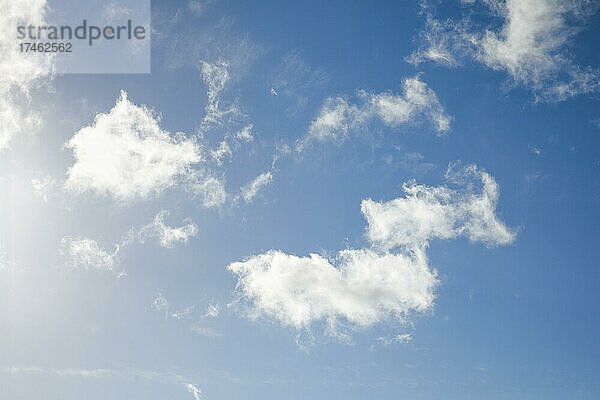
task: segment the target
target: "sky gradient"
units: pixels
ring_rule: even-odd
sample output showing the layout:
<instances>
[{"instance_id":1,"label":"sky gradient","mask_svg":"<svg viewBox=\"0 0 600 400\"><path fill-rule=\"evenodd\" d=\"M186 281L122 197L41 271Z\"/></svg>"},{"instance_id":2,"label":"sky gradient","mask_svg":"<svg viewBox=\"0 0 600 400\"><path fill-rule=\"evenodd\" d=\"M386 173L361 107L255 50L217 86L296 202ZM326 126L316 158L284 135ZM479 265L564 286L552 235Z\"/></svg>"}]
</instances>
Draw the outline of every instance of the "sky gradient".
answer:
<instances>
[{"instance_id":1,"label":"sky gradient","mask_svg":"<svg viewBox=\"0 0 600 400\"><path fill-rule=\"evenodd\" d=\"M600 397L600 320L598 316L600 212L600 59L596 45L600 30L599 2L544 0L325 2L152 1L152 65L150 74L61 74L53 72L51 59L33 62L13 50L12 23L25 19L44 21L52 0L2 0L0 63L0 399L416 399L594 399Z\"/></svg>"}]
</instances>

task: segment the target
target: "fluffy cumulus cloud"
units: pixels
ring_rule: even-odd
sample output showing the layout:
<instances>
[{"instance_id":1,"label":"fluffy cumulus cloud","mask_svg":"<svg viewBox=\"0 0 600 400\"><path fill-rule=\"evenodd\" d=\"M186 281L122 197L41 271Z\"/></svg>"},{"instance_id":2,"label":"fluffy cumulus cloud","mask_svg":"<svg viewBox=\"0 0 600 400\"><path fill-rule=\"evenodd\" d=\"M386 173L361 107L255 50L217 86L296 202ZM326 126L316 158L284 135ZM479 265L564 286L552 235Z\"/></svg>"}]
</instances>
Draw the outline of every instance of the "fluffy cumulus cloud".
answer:
<instances>
[{"instance_id":1,"label":"fluffy cumulus cloud","mask_svg":"<svg viewBox=\"0 0 600 400\"><path fill-rule=\"evenodd\" d=\"M403 79L403 89L402 94L394 94L390 92L374 93L363 91L358 91L358 102L353 103L342 97L331 97L326 99L316 118L312 121L308 129L307 135L300 140L297 145L297 150L301 151L308 143L316 141L340 141L346 139L351 131L362 127L370 121L377 120L389 127L394 128L405 124L420 117L425 117L431 120L437 132L442 135L450 130L451 118L440 103L436 94L419 76Z\"/></svg>"},{"instance_id":2,"label":"fluffy cumulus cloud","mask_svg":"<svg viewBox=\"0 0 600 400\"><path fill-rule=\"evenodd\" d=\"M76 132L65 144L65 148L72 150L75 161L68 171L64 187L67 191L78 193L86 192L101 196L109 196L116 200L127 202L155 197L167 189L177 186L190 194L206 208L222 206L228 199L222 169L224 162L231 159L242 144L253 141L252 124L244 124L236 134L227 134L219 140L218 145L212 149L203 129L207 129L231 110L222 110L219 105L220 95L228 79L227 64L223 63L210 64L204 63L202 67L204 79L208 87L208 102L206 116L201 125L199 135L187 135L181 132L173 134L161 128L160 117L145 106L134 104L123 90L112 110L97 115L92 123ZM257 190L267 182L258 182Z\"/></svg>"},{"instance_id":3,"label":"fluffy cumulus cloud","mask_svg":"<svg viewBox=\"0 0 600 400\"><path fill-rule=\"evenodd\" d=\"M451 239L461 236L466 236L472 241L478 241L490 245L501 245L511 243L516 235L500 221L495 213L499 195L498 185L488 173L480 171L475 166L469 166L461 171L458 175L451 170L447 174L447 178L452 181L462 181L475 178L480 181L481 191L476 193L471 191L463 192L444 186L432 187L411 182L404 184L405 197L399 198L386 202L377 202L370 199L364 200L361 205L361 210L367 221L367 237L370 242L383 249L425 247L431 239Z\"/></svg>"},{"instance_id":4,"label":"fluffy cumulus cloud","mask_svg":"<svg viewBox=\"0 0 600 400\"><path fill-rule=\"evenodd\" d=\"M227 268L239 279L236 288L237 302L250 318L272 318L284 325L307 331L316 321L324 321L330 334L342 338L339 327L364 328L388 320L405 320L410 314L427 312L433 307L438 280L436 271L429 265L427 254L428 243L433 239L451 239L461 236L490 245L500 245L512 242L516 235L500 221L495 213L498 196L498 186L491 176L472 165L458 171L450 169L447 175L449 186L432 187L410 183L404 186L406 193L404 197L387 202L362 201L362 211L367 221L366 236L371 246L363 249L348 249L341 251L332 260L317 254L302 257L278 251L272 251L251 257L247 260L230 264ZM454 190L449 185L460 186Z\"/></svg>"},{"instance_id":5,"label":"fluffy cumulus cloud","mask_svg":"<svg viewBox=\"0 0 600 400\"><path fill-rule=\"evenodd\" d=\"M574 61L569 49L575 35L584 23L585 19L597 11L598 5L593 2L578 0L573 1L557 0L491 0L483 2L503 22L498 29L475 29L469 18L459 22L447 21L441 22L429 16L426 30L422 35L422 47L408 58L414 63L430 61L448 65L456 65L459 58L466 56L476 59L492 69L506 72L511 76L515 83L530 87L540 100L563 100L579 94L597 92L600 88L599 74L597 69L579 67Z\"/></svg>"},{"instance_id":6,"label":"fluffy cumulus cloud","mask_svg":"<svg viewBox=\"0 0 600 400\"><path fill-rule=\"evenodd\" d=\"M68 258L67 266L74 269L84 269L104 271L112 271L116 264L116 259L119 252L119 246L116 246L114 251L110 253L101 248L95 240L84 238L66 237L62 239L62 254Z\"/></svg>"},{"instance_id":7,"label":"fluffy cumulus cloud","mask_svg":"<svg viewBox=\"0 0 600 400\"><path fill-rule=\"evenodd\" d=\"M47 5L45 0L0 0L0 60L0 151L4 149L14 137L22 133L28 133L38 128L42 122L39 114L30 110L28 103L30 98L30 90L52 74L53 56L46 54L37 54L23 53L18 50L18 41L14 33L18 24L29 24L44 25Z\"/></svg>"},{"instance_id":8,"label":"fluffy cumulus cloud","mask_svg":"<svg viewBox=\"0 0 600 400\"><path fill-rule=\"evenodd\" d=\"M239 293L252 303L250 315L254 317L265 316L274 318L283 324L300 329L307 328L316 320L332 321L341 318L357 326L368 326L392 316L401 318L410 311L425 312L433 305L433 290L437 282L435 271L428 269L423 253L412 256L401 254L380 254L368 249L340 251L336 260L332 261L314 253L306 257L299 257L277 251L273 251L253 257L246 261L230 264L229 269L239 277L238 286Z\"/></svg>"},{"instance_id":9,"label":"fluffy cumulus cloud","mask_svg":"<svg viewBox=\"0 0 600 400\"><path fill-rule=\"evenodd\" d=\"M68 172L65 187L70 190L80 192L88 191L101 195L109 195L119 200L129 200L143 198L155 195L177 183L178 179L189 176L193 164L201 161L200 148L194 139L186 137L182 134L170 134L159 127L159 118L144 106L137 106L128 99L126 93L122 92L114 107L107 113L98 114L92 124L81 129L64 145L73 151L75 162Z\"/></svg>"},{"instance_id":10,"label":"fluffy cumulus cloud","mask_svg":"<svg viewBox=\"0 0 600 400\"><path fill-rule=\"evenodd\" d=\"M263 188L272 182L273 178L273 173L269 171L257 176L253 181L246 185L241 189L242 196L245 202L251 203L262 188Z\"/></svg>"},{"instance_id":11,"label":"fluffy cumulus cloud","mask_svg":"<svg viewBox=\"0 0 600 400\"><path fill-rule=\"evenodd\" d=\"M198 228L193 222L189 221L184 225L179 227L173 227L166 225L164 221L165 217L169 215L169 212L165 210L161 210L155 217L152 222L142 227L138 232L138 238L142 243L150 238L156 238L162 247L171 248L178 244L186 243L197 234Z\"/></svg>"}]
</instances>

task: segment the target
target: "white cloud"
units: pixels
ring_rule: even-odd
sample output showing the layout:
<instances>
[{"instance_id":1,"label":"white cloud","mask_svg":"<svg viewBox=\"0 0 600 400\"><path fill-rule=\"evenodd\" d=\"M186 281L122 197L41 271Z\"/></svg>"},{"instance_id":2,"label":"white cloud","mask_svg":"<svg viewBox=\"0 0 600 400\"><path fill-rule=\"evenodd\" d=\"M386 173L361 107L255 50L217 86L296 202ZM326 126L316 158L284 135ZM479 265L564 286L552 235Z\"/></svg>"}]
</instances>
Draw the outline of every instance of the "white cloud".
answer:
<instances>
[{"instance_id":1,"label":"white cloud","mask_svg":"<svg viewBox=\"0 0 600 400\"><path fill-rule=\"evenodd\" d=\"M167 316L169 311L170 306L168 301L161 291L159 293L152 303L152 307L156 312L163 313Z\"/></svg>"},{"instance_id":2,"label":"white cloud","mask_svg":"<svg viewBox=\"0 0 600 400\"><path fill-rule=\"evenodd\" d=\"M193 396L194 400L200 400L202 399L201 392L194 384L189 383L185 383L184 386L187 391Z\"/></svg>"},{"instance_id":3,"label":"white cloud","mask_svg":"<svg viewBox=\"0 0 600 400\"><path fill-rule=\"evenodd\" d=\"M32 25L36 24L44 25L47 8L47 0L2 0L1 3L3 11L0 15L0 51L2 56L0 60L0 91L5 93L12 89L20 89L27 93L33 83L49 74L52 64L52 58L45 55L26 54L20 51L18 47L19 42L15 34L17 25L23 23Z\"/></svg>"},{"instance_id":4,"label":"white cloud","mask_svg":"<svg viewBox=\"0 0 600 400\"><path fill-rule=\"evenodd\" d=\"M399 343L403 344L410 343L413 339L411 334L407 333L405 334L399 334L392 337L381 337L377 338L377 340L386 346Z\"/></svg>"},{"instance_id":5,"label":"white cloud","mask_svg":"<svg viewBox=\"0 0 600 400\"><path fill-rule=\"evenodd\" d=\"M119 5L114 3L110 3L105 5L102 12L103 22L114 25L125 18L129 17L130 19L133 12L131 9Z\"/></svg>"},{"instance_id":6,"label":"white cloud","mask_svg":"<svg viewBox=\"0 0 600 400\"><path fill-rule=\"evenodd\" d=\"M210 111L214 111L218 109L219 96L225 87L226 84L229 79L228 64L222 61L212 64L205 61L201 62L200 70L204 81L208 88L208 104L207 113L210 114Z\"/></svg>"},{"instance_id":7,"label":"white cloud","mask_svg":"<svg viewBox=\"0 0 600 400\"><path fill-rule=\"evenodd\" d=\"M41 179L32 179L31 181L33 193L40 198L45 202L48 202L52 194L59 186L58 182L50 176L46 176Z\"/></svg>"},{"instance_id":8,"label":"white cloud","mask_svg":"<svg viewBox=\"0 0 600 400\"><path fill-rule=\"evenodd\" d=\"M37 113L32 111L24 111L18 104L13 95L0 92L4 97L0 99L0 151L7 147L14 137L19 134L25 134L37 130L42 124L41 116Z\"/></svg>"},{"instance_id":9,"label":"white cloud","mask_svg":"<svg viewBox=\"0 0 600 400\"><path fill-rule=\"evenodd\" d=\"M193 222L188 222L184 225L179 227L172 227L165 224L164 218L169 215L169 212L165 210L161 210L155 217L153 221L140 229L138 233L138 238L142 243L149 238L157 238L161 246L167 248L171 248L180 243L187 243L191 237L193 237L197 234L198 230L197 226Z\"/></svg>"},{"instance_id":10,"label":"white cloud","mask_svg":"<svg viewBox=\"0 0 600 400\"><path fill-rule=\"evenodd\" d=\"M165 318L171 318L179 321L183 320L187 320L194 311L196 307L193 305L187 306L181 309L171 311L171 306L168 300L161 291L154 300L152 304L152 308L159 313L164 314Z\"/></svg>"},{"instance_id":11,"label":"white cloud","mask_svg":"<svg viewBox=\"0 0 600 400\"><path fill-rule=\"evenodd\" d=\"M239 140L245 141L246 142L250 142L254 140L252 132L253 126L252 124L249 124L245 126L236 134L236 138Z\"/></svg>"},{"instance_id":12,"label":"white cloud","mask_svg":"<svg viewBox=\"0 0 600 400\"><path fill-rule=\"evenodd\" d=\"M207 104L205 108L206 113L203 122L203 129L210 125L221 121L224 116L231 114L236 114L238 110L235 104L223 109L220 104L220 97L227 83L230 79L229 64L223 61L219 61L215 63L210 63L202 61L200 65L200 71L204 82L207 86Z\"/></svg>"},{"instance_id":13,"label":"white cloud","mask_svg":"<svg viewBox=\"0 0 600 400\"><path fill-rule=\"evenodd\" d=\"M452 239L463 235L474 241L480 241L490 245L501 245L511 243L516 235L496 217L495 211L499 195L498 185L488 173L480 171L473 165L457 172L450 169L446 176L451 180L460 182L469 181L470 186L479 179L482 185L481 193L473 193L472 189L462 192L445 187L431 187L410 182L402 186L407 196L386 202L376 202L370 199L362 200L361 209L368 223L367 237L371 243L385 250L400 248L426 247L431 239Z\"/></svg>"},{"instance_id":14,"label":"white cloud","mask_svg":"<svg viewBox=\"0 0 600 400\"><path fill-rule=\"evenodd\" d=\"M189 189L194 195L200 197L204 207L208 208L221 206L227 200L227 194L223 182L218 178L208 175L207 176L194 174L194 177L190 180Z\"/></svg>"},{"instance_id":15,"label":"white cloud","mask_svg":"<svg viewBox=\"0 0 600 400\"><path fill-rule=\"evenodd\" d=\"M350 129L355 128L362 123L365 118L364 114L359 107L348 103L348 101L341 97L330 98L326 99L317 117L311 123L309 127L307 136L298 144L300 151L305 143L312 140L319 141L324 141L331 140L333 141L345 139L348 135Z\"/></svg>"},{"instance_id":16,"label":"white cloud","mask_svg":"<svg viewBox=\"0 0 600 400\"><path fill-rule=\"evenodd\" d=\"M195 308L195 305L192 305L185 307L182 309L174 311L171 315L174 319L179 320L181 320L188 319L190 315L194 312Z\"/></svg>"},{"instance_id":17,"label":"white cloud","mask_svg":"<svg viewBox=\"0 0 600 400\"><path fill-rule=\"evenodd\" d=\"M516 1L508 0L505 5L499 5L500 15L505 21L503 26L499 32L486 31L482 39L481 48L481 57L484 63L494 69L505 70L509 73L518 81L537 85L549 74L555 73L557 69L562 68L565 61L561 50L569 39L570 34L565 21L566 14L577 10L577 2L571 1L541 0Z\"/></svg>"},{"instance_id":18,"label":"white cloud","mask_svg":"<svg viewBox=\"0 0 600 400\"><path fill-rule=\"evenodd\" d=\"M431 239L451 239L462 235L491 245L508 244L516 235L499 221L494 212L498 198L498 187L492 177L472 165L462 170L448 169L447 178L451 183L463 185L462 192L445 186L429 187L412 183L405 185L406 196L389 202L378 203L371 200L362 201L362 210L367 221L367 238L371 244L369 248L343 250L332 260L316 254L300 257L278 251L271 251L251 257L247 260L230 264L227 268L239 279L236 287L237 303L245 307L250 318L272 318L284 325L307 331L316 321L325 321L329 335L347 340L348 336L339 329L345 324L352 328L366 327L392 319L403 321L412 313L425 313L433 307L438 280L436 271L429 266L426 251ZM481 187L480 193L474 192L478 183Z\"/></svg>"},{"instance_id":19,"label":"white cloud","mask_svg":"<svg viewBox=\"0 0 600 400\"><path fill-rule=\"evenodd\" d=\"M412 53L407 59L408 62L415 65L428 61L440 64L449 67L455 67L460 64L462 56L472 51L472 47L477 43L477 38L468 32L465 21L457 22L450 20L440 21L428 14L426 24L426 28L421 32L420 39L420 49Z\"/></svg>"},{"instance_id":20,"label":"white cloud","mask_svg":"<svg viewBox=\"0 0 600 400\"><path fill-rule=\"evenodd\" d=\"M210 338L219 338L223 336L223 334L208 326L206 326L208 319L213 319L217 318L220 314L220 308L219 303L213 302L208 304L205 311L201 316L202 320L201 321L197 321L190 326L191 331L199 335Z\"/></svg>"},{"instance_id":21,"label":"white cloud","mask_svg":"<svg viewBox=\"0 0 600 400\"><path fill-rule=\"evenodd\" d=\"M210 318L215 318L219 316L220 312L220 308L218 303L212 303L208 305L206 312L203 317Z\"/></svg>"},{"instance_id":22,"label":"white cloud","mask_svg":"<svg viewBox=\"0 0 600 400\"><path fill-rule=\"evenodd\" d=\"M41 126L41 117L37 112L31 111L30 98L30 90L46 79L51 78L54 59L53 55L45 53L22 53L18 47L19 42L15 34L17 24L45 25L46 0L0 0L0 45L0 151L7 147L12 139L19 134L32 132Z\"/></svg>"},{"instance_id":23,"label":"white cloud","mask_svg":"<svg viewBox=\"0 0 600 400\"><path fill-rule=\"evenodd\" d=\"M243 199L248 203L251 203L260 190L264 187L272 182L273 178L273 175L271 171L260 174L254 180L242 188L241 191Z\"/></svg>"},{"instance_id":24,"label":"white cloud","mask_svg":"<svg viewBox=\"0 0 600 400\"><path fill-rule=\"evenodd\" d=\"M509 0L504 4L499 2L496 7L504 23L500 31L496 32L487 30L482 38L480 59L491 68L508 72L516 81L530 86L539 91L544 91L546 95L555 96L562 100L576 94L597 91L600 87L600 83L596 72L581 72L572 62L566 50L567 45L576 31L567 21L580 18L588 6L584 2L557 0ZM554 77L561 79L563 74L571 75L569 83L554 83L548 86L547 80Z\"/></svg>"},{"instance_id":25,"label":"white cloud","mask_svg":"<svg viewBox=\"0 0 600 400\"><path fill-rule=\"evenodd\" d=\"M74 269L79 268L96 270L111 271L115 268L116 260L119 251L119 246L115 246L115 250L111 253L103 250L95 240L83 238L66 237L62 239L62 254L68 257L67 265Z\"/></svg>"},{"instance_id":26,"label":"white cloud","mask_svg":"<svg viewBox=\"0 0 600 400\"><path fill-rule=\"evenodd\" d=\"M104 368L87 369L75 368L50 368L38 366L28 366L24 367L10 366L0 366L0 374L6 374L10 376L21 375L39 374L58 378L69 379L77 378L82 379L124 379L133 382L152 382L176 385L183 388L197 400L201 399L201 392L196 385L192 384L188 378L172 371L159 371L131 368L110 369Z\"/></svg>"},{"instance_id":27,"label":"white cloud","mask_svg":"<svg viewBox=\"0 0 600 400\"><path fill-rule=\"evenodd\" d=\"M161 247L171 248L180 243L185 243L199 231L194 223L188 221L185 225L178 227L172 227L165 224L164 218L169 215L168 211L162 209L152 221L138 229L131 228L118 244L114 244L114 249L112 253L102 249L94 239L66 236L61 240L61 254L67 258L67 266L74 269L78 268L110 271L114 270L117 264L119 254L136 240L142 243L151 238L157 238ZM117 274L117 279L128 275L122 271Z\"/></svg>"},{"instance_id":28,"label":"white cloud","mask_svg":"<svg viewBox=\"0 0 600 400\"><path fill-rule=\"evenodd\" d=\"M417 76L403 81L403 96L394 95L390 93L383 93L372 95L368 95L374 109L375 114L388 126L395 127L406 123L420 114L425 115L432 120L438 133L446 133L450 128L451 118L445 111L439 102L437 96L433 90Z\"/></svg>"},{"instance_id":29,"label":"white cloud","mask_svg":"<svg viewBox=\"0 0 600 400\"><path fill-rule=\"evenodd\" d=\"M437 283L436 273L428 268L423 252L414 256L399 254L379 254L370 250L342 250L334 263L314 253L307 257L299 257L275 251L255 256L243 262L232 263L228 267L238 278L237 291L250 303L250 317L271 317L286 325L305 330L315 321L343 319L356 326L365 327L392 317L403 318L410 312L425 312L433 305L433 291Z\"/></svg>"},{"instance_id":30,"label":"white cloud","mask_svg":"<svg viewBox=\"0 0 600 400\"><path fill-rule=\"evenodd\" d=\"M188 7L190 11L194 14L198 16L201 16L205 14L207 10L211 7L215 0L191 0L189 1L188 2Z\"/></svg>"},{"instance_id":31,"label":"white cloud","mask_svg":"<svg viewBox=\"0 0 600 400\"><path fill-rule=\"evenodd\" d=\"M25 367L14 367L0 367L0 373L4 373L12 375L21 374L43 374L66 378L70 377L91 378L108 378L115 375L115 370L101 368L93 369L84 369L68 368L64 369L46 368L37 366Z\"/></svg>"},{"instance_id":32,"label":"white cloud","mask_svg":"<svg viewBox=\"0 0 600 400\"><path fill-rule=\"evenodd\" d=\"M469 56L481 62L490 68L508 73L516 84L523 85L532 89L538 100L561 101L579 94L597 92L600 88L598 69L582 68L575 63L569 48L574 37L588 17L597 11L598 6L585 1L547 0L490 0L483 3L503 22L499 29L487 29L477 30L470 19L465 19L459 23L448 21L442 22L428 16L427 26L422 36L423 47L408 58L410 62L418 63L426 60L448 65L456 65L456 57Z\"/></svg>"},{"instance_id":33,"label":"white cloud","mask_svg":"<svg viewBox=\"0 0 600 400\"><path fill-rule=\"evenodd\" d=\"M443 134L449 131L452 118L448 115L439 101L436 94L419 76L403 79L403 91L400 96L389 92L371 93L364 91L358 91L359 102L355 104L350 103L347 99L340 97L326 99L316 118L311 122L306 136L297 142L297 150L301 151L310 141L341 141L347 138L351 131L361 127L372 119L377 119L387 126L393 128L403 125L417 118L424 116L432 121L437 132Z\"/></svg>"},{"instance_id":34,"label":"white cloud","mask_svg":"<svg viewBox=\"0 0 600 400\"><path fill-rule=\"evenodd\" d=\"M200 150L194 139L186 138L182 134L172 135L160 128L159 118L155 116L144 106L137 106L129 101L125 92L121 92L121 96L109 113L97 114L94 123L79 130L64 146L73 150L75 162L68 171L65 186L69 190L81 192L90 191L100 195L109 195L119 200L128 200L144 198L155 195L177 183L178 178L187 177L190 173L192 165L201 161Z\"/></svg>"},{"instance_id":35,"label":"white cloud","mask_svg":"<svg viewBox=\"0 0 600 400\"><path fill-rule=\"evenodd\" d=\"M211 156L219 165L222 164L224 158L229 157L231 157L232 153L232 151L228 143L225 140L220 143L218 148L211 150Z\"/></svg>"}]
</instances>

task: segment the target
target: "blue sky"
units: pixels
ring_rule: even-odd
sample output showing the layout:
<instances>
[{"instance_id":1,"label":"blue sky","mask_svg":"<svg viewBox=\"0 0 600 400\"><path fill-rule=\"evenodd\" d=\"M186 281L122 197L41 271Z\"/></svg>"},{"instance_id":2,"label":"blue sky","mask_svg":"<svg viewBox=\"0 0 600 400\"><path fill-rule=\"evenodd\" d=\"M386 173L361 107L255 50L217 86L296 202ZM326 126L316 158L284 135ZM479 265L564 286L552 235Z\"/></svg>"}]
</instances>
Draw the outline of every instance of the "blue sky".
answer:
<instances>
[{"instance_id":1,"label":"blue sky","mask_svg":"<svg viewBox=\"0 0 600 400\"><path fill-rule=\"evenodd\" d=\"M560 0L412 2L239 2L223 1L152 1L152 72L148 74L54 74L48 67L25 69L18 54L4 53L0 92L0 398L95 399L321 399L440 399L592 399L600 396L598 290L600 171L599 57L594 43L600 32L598 2L565 2ZM1 23L8 27L26 9L43 16L45 1L23 0L26 8L11 8Z\"/></svg>"}]
</instances>

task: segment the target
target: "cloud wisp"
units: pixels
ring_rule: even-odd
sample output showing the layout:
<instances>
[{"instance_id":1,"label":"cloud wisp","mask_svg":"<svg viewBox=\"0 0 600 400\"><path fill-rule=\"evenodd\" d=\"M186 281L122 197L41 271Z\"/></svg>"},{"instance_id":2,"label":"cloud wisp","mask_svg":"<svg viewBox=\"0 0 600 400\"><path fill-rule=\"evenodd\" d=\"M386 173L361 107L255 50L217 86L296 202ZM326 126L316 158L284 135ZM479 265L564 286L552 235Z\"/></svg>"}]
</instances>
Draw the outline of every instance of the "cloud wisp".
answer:
<instances>
[{"instance_id":1,"label":"cloud wisp","mask_svg":"<svg viewBox=\"0 0 600 400\"><path fill-rule=\"evenodd\" d=\"M253 180L242 188L241 191L242 197L246 203L251 203L261 190L266 186L270 184L273 180L273 174L270 170L259 175Z\"/></svg>"},{"instance_id":2,"label":"cloud wisp","mask_svg":"<svg viewBox=\"0 0 600 400\"><path fill-rule=\"evenodd\" d=\"M464 57L473 59L492 69L507 73L515 84L531 88L538 101L561 101L580 94L595 93L600 90L600 74L597 68L581 67L575 62L569 49L576 34L582 29L586 20L597 11L599 5L584 1L548 0L492 0L483 2L502 23L498 29L478 28L469 17L460 21L446 20L437 20L429 12L425 30L421 33L419 49L407 58L413 64L429 61L448 66L457 66Z\"/></svg>"},{"instance_id":3,"label":"cloud wisp","mask_svg":"<svg viewBox=\"0 0 600 400\"><path fill-rule=\"evenodd\" d=\"M311 122L306 135L297 142L296 151L302 151L309 143L326 141L341 142L348 138L351 132L365 126L369 121L377 120L391 128L395 128L420 118L424 117L432 122L437 133L441 135L447 133L450 129L452 119L447 113L439 101L437 95L419 76L403 79L403 90L401 94L394 94L390 92L372 93L362 90L358 92L358 102L354 103L343 97L330 97L326 99L316 118Z\"/></svg>"},{"instance_id":4,"label":"cloud wisp","mask_svg":"<svg viewBox=\"0 0 600 400\"><path fill-rule=\"evenodd\" d=\"M118 379L133 382L152 382L179 386L185 390L196 400L202 399L202 394L198 386L190 382L191 380L175 372L170 372L158 371L135 368L122 368L118 369L106 368L85 369L75 368L50 368L38 366L19 367L15 366L0 366L0 374L4 374L12 376L21 375L44 375L58 378L69 379Z\"/></svg>"},{"instance_id":5,"label":"cloud wisp","mask_svg":"<svg viewBox=\"0 0 600 400\"><path fill-rule=\"evenodd\" d=\"M430 241L436 239L448 240L463 236L474 242L482 242L489 246L509 244L516 235L498 219L495 213L499 192L497 183L490 175L474 166L469 166L458 171L450 168L446 176L450 184L460 183L461 189L454 189L448 186L432 187L411 182L404 185L405 196L386 202L377 202L369 199L362 201L361 210L367 221L366 237L369 243L367 248L342 250L332 259L316 254L298 256L275 250L253 256L244 261L231 263L228 268L237 278L235 302L250 319L267 318L301 331L310 331L312 324L324 321L327 334L346 340L345 327L352 329L366 328L385 321L406 321L411 314L429 312L433 307L438 283L437 272L429 265L427 250Z\"/></svg>"},{"instance_id":6,"label":"cloud wisp","mask_svg":"<svg viewBox=\"0 0 600 400\"><path fill-rule=\"evenodd\" d=\"M152 303L152 309L156 312L163 315L168 320L174 320L180 322L188 322L196 316L195 321L189 325L189 329L198 335L213 339L221 338L223 334L209 326L209 321L218 318L220 314L220 307L218 303L212 302L207 305L204 313L200 313L196 312L197 308L194 304L178 309L173 309L170 302L160 290Z\"/></svg>"},{"instance_id":7,"label":"cloud wisp","mask_svg":"<svg viewBox=\"0 0 600 400\"><path fill-rule=\"evenodd\" d=\"M207 87L207 104L205 108L205 116L202 122L204 128L221 121L223 117L229 114L234 114L238 112L237 108L233 105L223 109L221 105L220 97L227 83L230 79L229 70L229 64L223 61L219 61L215 63L210 63L202 61L200 65L200 70L203 80Z\"/></svg>"},{"instance_id":8,"label":"cloud wisp","mask_svg":"<svg viewBox=\"0 0 600 400\"><path fill-rule=\"evenodd\" d=\"M113 271L117 261L117 257L122 247L116 244L113 251L109 252L100 247L97 241L88 238L64 237L61 242L62 248L61 252L67 259L67 266L72 269L80 269L104 271Z\"/></svg>"},{"instance_id":9,"label":"cloud wisp","mask_svg":"<svg viewBox=\"0 0 600 400\"><path fill-rule=\"evenodd\" d=\"M186 224L178 227L172 227L165 224L164 219L170 213L166 210L161 210L155 217L152 222L142 227L138 232L138 240L143 243L150 238L157 238L161 246L167 248L171 248L178 244L186 243L199 232L196 224L188 220L183 221Z\"/></svg>"},{"instance_id":10,"label":"cloud wisp","mask_svg":"<svg viewBox=\"0 0 600 400\"><path fill-rule=\"evenodd\" d=\"M66 236L61 240L61 253L66 260L66 266L72 269L80 269L102 271L114 271L118 265L119 257L122 251L136 241L143 243L150 239L156 239L161 247L170 248L186 243L198 233L198 226L186 217L184 225L177 227L168 226L164 220L170 213L165 210L160 210L151 222L137 229L133 228L122 238L120 242L113 245L114 250L110 252L102 248L97 241L89 238Z\"/></svg>"}]
</instances>

